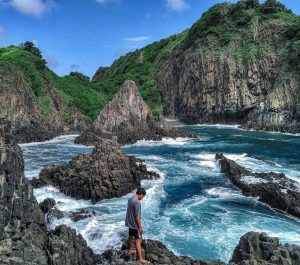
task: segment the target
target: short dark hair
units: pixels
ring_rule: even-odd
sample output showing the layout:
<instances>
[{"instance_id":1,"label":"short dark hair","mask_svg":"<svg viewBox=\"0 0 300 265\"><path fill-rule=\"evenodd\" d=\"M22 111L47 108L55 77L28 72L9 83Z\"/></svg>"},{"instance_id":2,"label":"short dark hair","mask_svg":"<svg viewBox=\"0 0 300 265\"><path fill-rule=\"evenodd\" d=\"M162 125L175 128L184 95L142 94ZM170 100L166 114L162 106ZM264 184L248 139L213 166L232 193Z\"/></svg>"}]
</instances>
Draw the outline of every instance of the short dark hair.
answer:
<instances>
[{"instance_id":1,"label":"short dark hair","mask_svg":"<svg viewBox=\"0 0 300 265\"><path fill-rule=\"evenodd\" d=\"M140 188L137 189L136 194L139 195L146 195L146 190L145 189L140 187Z\"/></svg>"}]
</instances>

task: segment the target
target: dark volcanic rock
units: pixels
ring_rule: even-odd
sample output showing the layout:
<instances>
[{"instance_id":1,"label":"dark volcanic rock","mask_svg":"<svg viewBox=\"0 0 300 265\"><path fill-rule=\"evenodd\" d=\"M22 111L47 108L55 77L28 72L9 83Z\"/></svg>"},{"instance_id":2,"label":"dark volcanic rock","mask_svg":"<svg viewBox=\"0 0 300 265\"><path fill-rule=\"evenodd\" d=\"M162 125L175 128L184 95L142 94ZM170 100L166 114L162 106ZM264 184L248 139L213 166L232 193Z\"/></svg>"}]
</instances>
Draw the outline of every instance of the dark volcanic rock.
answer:
<instances>
[{"instance_id":1,"label":"dark volcanic rock","mask_svg":"<svg viewBox=\"0 0 300 265\"><path fill-rule=\"evenodd\" d=\"M49 253L51 257L51 264L60 265L96 265L95 257L91 249L86 247L86 242L80 234L76 236L76 231L70 228L65 225L61 225L54 230L48 233L48 242L47 246Z\"/></svg>"},{"instance_id":2,"label":"dark volcanic rock","mask_svg":"<svg viewBox=\"0 0 300 265\"><path fill-rule=\"evenodd\" d=\"M51 208L53 208L56 203L54 199L50 198L45 199L43 202L42 201L39 205L39 207L40 207L44 214L48 213Z\"/></svg>"},{"instance_id":3,"label":"dark volcanic rock","mask_svg":"<svg viewBox=\"0 0 300 265\"><path fill-rule=\"evenodd\" d=\"M280 246L278 238L269 237L264 233L250 232L241 237L238 245L234 250L230 264L231 265L237 264L238 265L248 265L252 264L261 265L270 265L274 264L279 265L279 264L286 265L300 265L300 247L293 245L288 245Z\"/></svg>"},{"instance_id":4,"label":"dark volcanic rock","mask_svg":"<svg viewBox=\"0 0 300 265\"><path fill-rule=\"evenodd\" d=\"M133 81L126 81L110 103L102 110L95 123L95 134L97 131L104 132L110 132L117 136L118 142L123 145L126 144L132 144L142 139L149 140L160 140L164 137L170 137L174 138L181 137L196 137L191 133L178 131L168 125L163 118L156 118L152 116L151 112L142 98L137 87ZM82 136L75 142L84 144L89 143L89 145L94 144L86 139L94 140L96 136L92 137L90 132L87 132L88 136Z\"/></svg>"},{"instance_id":5,"label":"dark volcanic rock","mask_svg":"<svg viewBox=\"0 0 300 265\"><path fill-rule=\"evenodd\" d=\"M247 128L279 131L300 132L299 100L297 94L299 80L297 75L286 78L286 65L282 57L267 56L262 59L256 59L246 64L234 57L232 52L217 52L210 47L208 39L204 38L196 40L194 45L184 52L175 52L158 75L157 82L161 92L165 116L177 118L186 123L235 123L242 124ZM231 43L233 49L240 49L240 47L234 47L237 43ZM280 27L275 27L275 31L281 32ZM277 33L273 32L269 34L276 37ZM203 48L207 51L199 51L199 47Z\"/></svg>"},{"instance_id":6,"label":"dark volcanic rock","mask_svg":"<svg viewBox=\"0 0 300 265\"><path fill-rule=\"evenodd\" d=\"M241 189L243 194L247 196L258 197L260 201L266 203L272 207L283 211L296 217L300 218L300 196L299 185L294 181L286 177L285 175L272 172L268 173L254 173L240 166L233 161L228 159L221 154L217 154L216 157L220 164L221 170L231 181L234 185Z\"/></svg>"},{"instance_id":7,"label":"dark volcanic rock","mask_svg":"<svg viewBox=\"0 0 300 265\"><path fill-rule=\"evenodd\" d=\"M145 240L142 244L144 254L146 259L148 259L153 264L160 264L169 265L173 264L182 265L225 265L225 263L217 260L216 261L212 260L194 260L189 257L183 256L178 256L174 255L171 251L167 249L165 245L158 241L150 240ZM128 255L126 249L126 244L124 244L121 251L113 250L109 250L105 252L101 255L99 259L101 264L121 265L130 264L141 264L138 262L136 262L136 255Z\"/></svg>"},{"instance_id":8,"label":"dark volcanic rock","mask_svg":"<svg viewBox=\"0 0 300 265\"><path fill-rule=\"evenodd\" d=\"M117 141L117 137L112 133L108 132L105 132L101 130L93 128L91 128L91 129L83 131L79 136L75 138L75 144L80 144L88 146L95 146L96 143L101 139L109 139Z\"/></svg>"},{"instance_id":9,"label":"dark volcanic rock","mask_svg":"<svg viewBox=\"0 0 300 265\"><path fill-rule=\"evenodd\" d=\"M24 163L20 147L12 140L11 130L11 124L5 120L0 119L0 265L51 265L96 264L95 260L85 242L80 235L78 237L74 231L67 227L59 228L48 236L47 231L44 214L40 208L34 196L32 187L24 177ZM61 242L60 249L60 253L64 255L62 260L55 250L55 244ZM72 252L80 253L78 255ZM67 251L63 250L70 249Z\"/></svg>"},{"instance_id":10,"label":"dark volcanic rock","mask_svg":"<svg viewBox=\"0 0 300 265\"><path fill-rule=\"evenodd\" d=\"M149 179L153 178L153 173L148 173L146 166L142 164L135 157L126 156L123 152L120 145L116 141L107 139L99 139L99 140L92 154L88 155L82 154L76 157L67 165L46 168L41 171L39 179L34 178L31 183L35 187L40 187L46 185L53 185L59 187L62 192L77 199L91 199L93 203L104 199L118 197L122 196L132 191L140 186L140 181L144 179Z\"/></svg>"}]
</instances>

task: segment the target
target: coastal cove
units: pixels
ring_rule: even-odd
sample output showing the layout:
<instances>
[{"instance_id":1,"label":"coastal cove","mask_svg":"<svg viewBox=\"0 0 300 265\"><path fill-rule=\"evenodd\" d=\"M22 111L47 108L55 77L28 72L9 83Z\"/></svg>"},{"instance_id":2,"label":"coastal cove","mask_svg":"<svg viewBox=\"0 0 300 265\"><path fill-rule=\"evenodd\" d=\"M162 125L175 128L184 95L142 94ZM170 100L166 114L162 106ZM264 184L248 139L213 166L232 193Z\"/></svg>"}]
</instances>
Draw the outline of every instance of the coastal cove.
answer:
<instances>
[{"instance_id":1,"label":"coastal cove","mask_svg":"<svg viewBox=\"0 0 300 265\"><path fill-rule=\"evenodd\" d=\"M165 138L161 141L139 141L135 144L124 146L125 153L143 159L150 170L160 173L161 179L142 182L148 194L142 204L145 233L145 238L155 239L160 241L177 254L190 256L199 259L220 259L227 262L230 258L234 248L237 244L240 237L248 231L264 231L270 236L279 237L282 243L300 244L300 221L274 210L252 198L242 196L240 191L232 185L226 177L220 173L214 158L216 153L222 153L239 164L254 171L261 172L273 171L283 173L300 183L300 136L266 132L247 131L239 129L235 126L223 126L193 125L189 126L181 126L180 130L189 131L197 135L199 139L177 138L176 140ZM131 194L118 198L101 201L93 205L90 201L78 200L65 196L55 188L47 186L33 191L39 203L46 198L52 198L56 200L58 209L64 211L93 210L98 214L74 223L69 217L54 221L49 224L50 228L63 223L77 230L87 241L89 246L98 254L112 247L119 248L126 237L126 229L124 225L124 219L126 208L126 203ZM29 179L38 176L40 170L47 165L67 163L71 158L81 153L90 153L92 148L74 144L75 135L59 136L47 142L25 144L21 145L25 162L25 176Z\"/></svg>"}]
</instances>

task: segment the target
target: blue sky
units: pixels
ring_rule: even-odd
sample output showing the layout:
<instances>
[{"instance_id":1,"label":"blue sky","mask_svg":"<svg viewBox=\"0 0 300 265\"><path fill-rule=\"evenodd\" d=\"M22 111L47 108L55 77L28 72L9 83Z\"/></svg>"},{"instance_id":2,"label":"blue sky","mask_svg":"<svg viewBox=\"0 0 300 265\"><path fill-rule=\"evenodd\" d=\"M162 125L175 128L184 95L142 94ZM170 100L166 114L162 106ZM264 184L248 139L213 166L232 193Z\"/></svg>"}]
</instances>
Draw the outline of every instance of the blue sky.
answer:
<instances>
[{"instance_id":1,"label":"blue sky","mask_svg":"<svg viewBox=\"0 0 300 265\"><path fill-rule=\"evenodd\" d=\"M92 76L99 66L109 66L116 59L127 52L182 31L190 26L212 5L223 0L0 0L0 47L12 44L17 45L27 40L34 41L41 50L49 65L57 74L64 75L72 71L79 71ZM281 2L293 10L296 14L300 14L300 0L282 0Z\"/></svg>"}]
</instances>

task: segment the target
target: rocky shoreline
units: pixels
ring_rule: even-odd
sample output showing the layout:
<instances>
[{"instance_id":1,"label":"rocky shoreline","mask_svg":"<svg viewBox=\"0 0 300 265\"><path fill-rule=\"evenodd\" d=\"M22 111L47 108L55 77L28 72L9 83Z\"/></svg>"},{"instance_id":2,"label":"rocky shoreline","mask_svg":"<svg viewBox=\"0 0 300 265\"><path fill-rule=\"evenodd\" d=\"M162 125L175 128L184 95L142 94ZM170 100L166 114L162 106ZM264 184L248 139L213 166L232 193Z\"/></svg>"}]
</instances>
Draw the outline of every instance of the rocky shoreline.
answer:
<instances>
[{"instance_id":1,"label":"rocky shoreline","mask_svg":"<svg viewBox=\"0 0 300 265\"><path fill-rule=\"evenodd\" d=\"M61 225L52 230L47 230L46 221L46 216L55 215L55 200L47 199L39 205L34 197L32 185L24 178L24 163L21 150L12 137L12 131L10 123L2 119L0 123L0 150L1 154L0 175L1 200L0 209L0 263L4 265L68 265L129 264L140 264L135 261L135 256L130 256L123 250L109 249L101 255L95 255L81 235L65 225ZM265 265L276 265L281 264L300 265L300 250L299 246L289 245L281 246L278 239L269 237L265 234L251 232L242 237L232 256L230 265L246 265L250 264ZM226 263L220 261L194 260L189 257L176 256L160 242L151 240L144 240L143 250L147 258L154 264L222 265ZM110 140L103 140L95 149L91 157L80 155L69 163L76 165L83 161L91 162L93 155L103 160L116 156L127 161L129 169L132 165L129 161L133 161L135 165L133 169L140 179L149 175L145 167L137 160L120 153L120 145ZM95 214L90 212L80 212L76 213L68 213L77 221ZM65 214L57 210L56 214Z\"/></svg>"},{"instance_id":2,"label":"rocky shoreline","mask_svg":"<svg viewBox=\"0 0 300 265\"><path fill-rule=\"evenodd\" d=\"M258 197L260 201L265 203L274 208L285 212L296 217L300 218L300 191L298 183L286 177L285 175L272 172L266 173L255 173L242 167L235 162L227 158L222 154L217 154L215 158L220 165L220 170L229 178L232 183L240 189L245 196Z\"/></svg>"}]
</instances>

